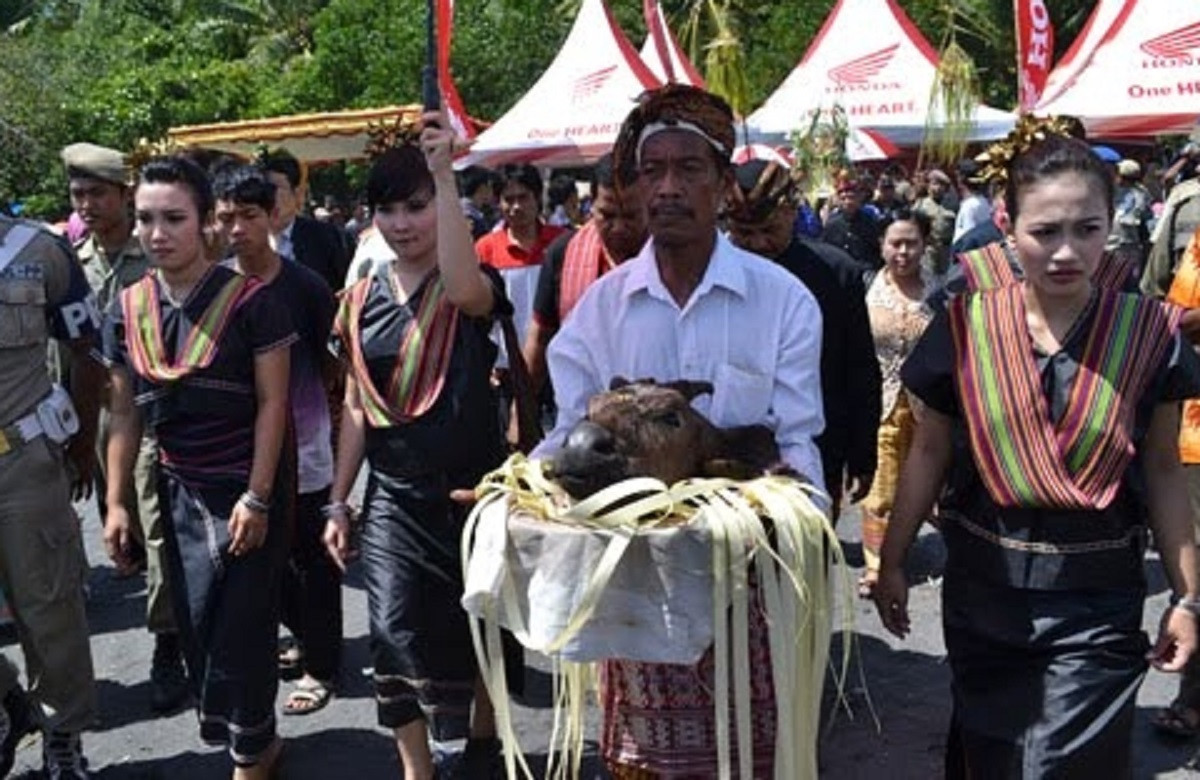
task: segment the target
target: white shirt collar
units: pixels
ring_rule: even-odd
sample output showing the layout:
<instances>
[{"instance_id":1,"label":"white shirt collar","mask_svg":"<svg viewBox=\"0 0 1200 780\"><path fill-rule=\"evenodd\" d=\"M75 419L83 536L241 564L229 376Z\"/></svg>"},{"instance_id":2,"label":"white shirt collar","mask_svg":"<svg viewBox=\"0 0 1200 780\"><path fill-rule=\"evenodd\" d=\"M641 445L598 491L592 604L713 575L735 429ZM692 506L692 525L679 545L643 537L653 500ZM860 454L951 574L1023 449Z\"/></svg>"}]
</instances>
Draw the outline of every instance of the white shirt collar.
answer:
<instances>
[{"instance_id":1,"label":"white shirt collar","mask_svg":"<svg viewBox=\"0 0 1200 780\"><path fill-rule=\"evenodd\" d=\"M704 276L692 296L693 300L699 298L718 286L728 290L743 298L747 295L747 280L741 264L740 251L718 230L712 254ZM630 267L621 296L627 298L640 291L645 291L656 297L670 300L671 296L661 279L656 260L652 238L643 247L637 256L628 263Z\"/></svg>"}]
</instances>

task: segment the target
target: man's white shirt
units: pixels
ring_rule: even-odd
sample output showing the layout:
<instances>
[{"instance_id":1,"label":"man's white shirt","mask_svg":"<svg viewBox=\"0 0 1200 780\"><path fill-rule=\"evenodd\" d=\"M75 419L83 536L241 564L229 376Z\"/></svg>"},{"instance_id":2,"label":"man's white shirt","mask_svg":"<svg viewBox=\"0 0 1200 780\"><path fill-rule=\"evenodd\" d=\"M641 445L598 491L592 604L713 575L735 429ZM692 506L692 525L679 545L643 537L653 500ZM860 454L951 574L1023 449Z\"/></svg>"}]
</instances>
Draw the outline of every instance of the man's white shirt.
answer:
<instances>
[{"instance_id":1,"label":"man's white shirt","mask_svg":"<svg viewBox=\"0 0 1200 780\"><path fill-rule=\"evenodd\" d=\"M773 430L784 461L823 488L823 469L814 439L824 428L820 375L822 323L819 307L810 292L790 273L769 260L741 250L719 233L705 276L682 309L671 296L659 276L652 240L637 255L590 286L549 345L547 359L559 412L555 428L532 455L547 458L559 448L569 431L585 416L588 399L607 389L612 378L671 380L680 379L712 382L714 394L697 397L692 406L719 427L761 424Z\"/></svg>"}]
</instances>

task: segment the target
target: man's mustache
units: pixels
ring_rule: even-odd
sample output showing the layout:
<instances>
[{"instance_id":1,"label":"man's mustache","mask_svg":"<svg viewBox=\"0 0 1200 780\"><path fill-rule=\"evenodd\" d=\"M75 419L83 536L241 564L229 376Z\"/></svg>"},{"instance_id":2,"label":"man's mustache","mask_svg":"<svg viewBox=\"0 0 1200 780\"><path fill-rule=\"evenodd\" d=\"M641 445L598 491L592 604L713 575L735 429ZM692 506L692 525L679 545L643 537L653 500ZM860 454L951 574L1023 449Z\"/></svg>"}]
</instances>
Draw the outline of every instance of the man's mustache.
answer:
<instances>
[{"instance_id":1,"label":"man's mustache","mask_svg":"<svg viewBox=\"0 0 1200 780\"><path fill-rule=\"evenodd\" d=\"M664 204L656 206L653 205L649 207L649 215L651 218L660 217L695 217L695 212L690 208L680 204Z\"/></svg>"}]
</instances>

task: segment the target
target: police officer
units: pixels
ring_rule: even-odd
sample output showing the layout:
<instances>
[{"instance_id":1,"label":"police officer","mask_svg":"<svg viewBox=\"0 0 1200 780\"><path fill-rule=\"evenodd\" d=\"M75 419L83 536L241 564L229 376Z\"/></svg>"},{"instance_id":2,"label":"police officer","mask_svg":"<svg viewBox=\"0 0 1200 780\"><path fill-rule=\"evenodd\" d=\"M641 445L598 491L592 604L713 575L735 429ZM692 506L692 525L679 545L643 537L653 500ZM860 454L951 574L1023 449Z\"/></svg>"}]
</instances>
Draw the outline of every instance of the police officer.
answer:
<instances>
[{"instance_id":1,"label":"police officer","mask_svg":"<svg viewBox=\"0 0 1200 780\"><path fill-rule=\"evenodd\" d=\"M98 395L104 371L91 357L100 320L93 295L69 246L35 224L0 216L0 585L11 608L23 654L35 716L44 733L43 748L47 778L88 778L79 733L93 724L97 713L83 590L80 526L70 500L89 496L92 487ZM73 390L71 394L52 384L46 360L48 340L54 338L72 351ZM10 668L0 679L10 690L14 681Z\"/></svg>"},{"instance_id":2,"label":"police officer","mask_svg":"<svg viewBox=\"0 0 1200 780\"><path fill-rule=\"evenodd\" d=\"M150 263L134 233L131 209L131 189L127 184L126 160L120 151L88 143L75 143L64 148L60 154L66 169L71 204L90 232L75 247L89 285L96 296L100 311L107 311L122 289L145 276ZM156 637L151 669L151 708L156 712L167 712L184 705L189 691L165 574L163 531L157 499L157 446L152 435L143 437L128 492L137 499L125 503L135 513L133 526L145 551L147 588L147 628ZM108 427L107 392L102 394L99 433L99 465L103 468ZM98 500L102 501L103 489L99 491Z\"/></svg>"}]
</instances>

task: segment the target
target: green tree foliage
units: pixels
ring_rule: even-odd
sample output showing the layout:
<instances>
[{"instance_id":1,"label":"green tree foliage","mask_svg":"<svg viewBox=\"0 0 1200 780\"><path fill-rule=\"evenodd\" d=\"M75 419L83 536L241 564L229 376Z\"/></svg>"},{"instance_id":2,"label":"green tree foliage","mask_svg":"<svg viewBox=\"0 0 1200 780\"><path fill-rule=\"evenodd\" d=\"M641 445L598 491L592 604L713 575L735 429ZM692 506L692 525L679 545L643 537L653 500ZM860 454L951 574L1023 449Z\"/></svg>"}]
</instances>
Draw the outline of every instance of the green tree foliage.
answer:
<instances>
[{"instance_id":1,"label":"green tree foliage","mask_svg":"<svg viewBox=\"0 0 1200 780\"><path fill-rule=\"evenodd\" d=\"M0 0L0 204L16 199L65 206L64 184L56 153L67 142L87 140L129 149L141 138L160 139L171 126L417 101L425 55L425 0L93 0ZM580 0L456 0L453 65L456 81L470 113L487 121L499 117L533 84L563 44ZM834 4L831 0L661 0L672 27L678 35L698 6L718 6L722 15L702 14L696 37L696 64L703 70L708 60L725 68L721 81L735 85L747 107L758 106L794 67ZM957 41L976 59L986 99L1005 108L1015 101L1012 0L900 0L901 5L935 46L945 38L946 4L962 5ZM1058 0L1050 5L1061 54L1085 20L1095 0ZM645 37L641 0L608 0L618 22L637 48ZM710 42L722 36L737 43L740 60Z\"/></svg>"}]
</instances>

